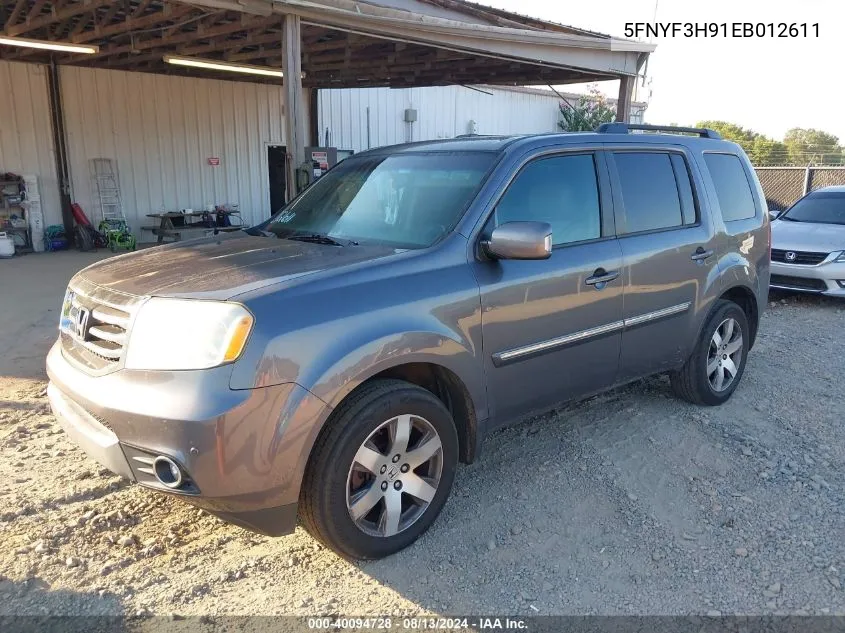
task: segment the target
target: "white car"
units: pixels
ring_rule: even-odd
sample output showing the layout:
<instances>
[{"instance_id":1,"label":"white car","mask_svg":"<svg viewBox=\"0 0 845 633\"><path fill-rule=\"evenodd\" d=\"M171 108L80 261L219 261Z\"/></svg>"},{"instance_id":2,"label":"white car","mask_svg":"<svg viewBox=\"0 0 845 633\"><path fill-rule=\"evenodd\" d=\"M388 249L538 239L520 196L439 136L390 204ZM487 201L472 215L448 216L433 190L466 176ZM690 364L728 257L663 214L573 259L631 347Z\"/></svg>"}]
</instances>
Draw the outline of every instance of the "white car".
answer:
<instances>
[{"instance_id":1,"label":"white car","mask_svg":"<svg viewBox=\"0 0 845 633\"><path fill-rule=\"evenodd\" d=\"M771 287L776 288L834 296L845 297L845 186L834 186L819 189L808 194L782 213L776 216L772 223Z\"/></svg>"}]
</instances>

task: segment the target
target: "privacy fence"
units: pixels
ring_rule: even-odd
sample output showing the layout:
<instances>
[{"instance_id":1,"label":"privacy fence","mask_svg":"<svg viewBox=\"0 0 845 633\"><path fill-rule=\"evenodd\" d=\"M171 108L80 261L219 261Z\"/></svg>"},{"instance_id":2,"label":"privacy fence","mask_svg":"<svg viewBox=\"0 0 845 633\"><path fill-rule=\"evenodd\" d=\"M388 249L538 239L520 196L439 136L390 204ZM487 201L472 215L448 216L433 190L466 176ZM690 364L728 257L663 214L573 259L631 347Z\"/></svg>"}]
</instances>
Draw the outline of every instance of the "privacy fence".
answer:
<instances>
[{"instance_id":1,"label":"privacy fence","mask_svg":"<svg viewBox=\"0 0 845 633\"><path fill-rule=\"evenodd\" d=\"M787 208L805 194L819 188L832 185L845 185L845 167L820 167L757 167L756 171L766 197L769 209L781 211Z\"/></svg>"}]
</instances>

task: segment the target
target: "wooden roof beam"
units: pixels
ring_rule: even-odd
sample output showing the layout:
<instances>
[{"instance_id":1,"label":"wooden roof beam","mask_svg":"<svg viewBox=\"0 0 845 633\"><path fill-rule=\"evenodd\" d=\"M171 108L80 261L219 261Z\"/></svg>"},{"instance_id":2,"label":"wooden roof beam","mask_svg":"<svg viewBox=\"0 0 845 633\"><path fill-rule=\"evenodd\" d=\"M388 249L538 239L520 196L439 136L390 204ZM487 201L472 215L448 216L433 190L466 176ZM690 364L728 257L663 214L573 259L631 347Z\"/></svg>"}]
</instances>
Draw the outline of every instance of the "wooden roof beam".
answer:
<instances>
[{"instance_id":1,"label":"wooden roof beam","mask_svg":"<svg viewBox=\"0 0 845 633\"><path fill-rule=\"evenodd\" d=\"M8 29L15 24L16 24L23 10L26 0L17 0L11 13L6 21L4 26L4 30Z\"/></svg>"},{"instance_id":2,"label":"wooden roof beam","mask_svg":"<svg viewBox=\"0 0 845 633\"><path fill-rule=\"evenodd\" d=\"M174 45L200 40L212 39L217 36L233 34L242 31L246 31L261 27L267 27L279 24L277 18L258 18L246 16L232 23L219 25L201 32L196 31L182 32L174 35L163 37L156 37L138 41L133 44L123 45L101 46L100 51L92 55L86 55L84 61L77 57L68 57L61 58L60 63L72 63L87 62L128 52L158 48L170 48Z\"/></svg>"},{"instance_id":3,"label":"wooden roof beam","mask_svg":"<svg viewBox=\"0 0 845 633\"><path fill-rule=\"evenodd\" d=\"M18 36L65 20L71 17L92 11L102 6L110 4L115 0L81 0L73 4L60 9L55 8L49 14L39 15L44 5L43 0L37 0L25 22L6 28L6 34L10 36Z\"/></svg>"}]
</instances>

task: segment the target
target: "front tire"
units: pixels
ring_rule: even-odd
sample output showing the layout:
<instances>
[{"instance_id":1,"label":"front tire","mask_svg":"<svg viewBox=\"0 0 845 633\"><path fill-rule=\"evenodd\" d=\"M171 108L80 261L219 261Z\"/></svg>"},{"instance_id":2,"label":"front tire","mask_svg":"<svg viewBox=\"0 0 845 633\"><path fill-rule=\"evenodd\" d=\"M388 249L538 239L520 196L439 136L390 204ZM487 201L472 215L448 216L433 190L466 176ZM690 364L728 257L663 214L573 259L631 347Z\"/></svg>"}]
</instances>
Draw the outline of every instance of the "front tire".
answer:
<instances>
[{"instance_id":1,"label":"front tire","mask_svg":"<svg viewBox=\"0 0 845 633\"><path fill-rule=\"evenodd\" d=\"M453 419L443 403L426 389L398 380L377 380L363 386L337 408L316 442L307 466L300 499L300 516L305 528L317 539L344 556L360 559L376 559L390 555L410 545L432 525L448 498L458 463L458 439Z\"/></svg>"},{"instance_id":2,"label":"front tire","mask_svg":"<svg viewBox=\"0 0 845 633\"><path fill-rule=\"evenodd\" d=\"M727 401L739 385L744 372L750 340L750 330L745 312L736 304L726 300L720 300L702 330L700 338L691 356L680 370L670 373L671 385L676 396L694 404L708 406L718 406Z\"/></svg>"}]
</instances>

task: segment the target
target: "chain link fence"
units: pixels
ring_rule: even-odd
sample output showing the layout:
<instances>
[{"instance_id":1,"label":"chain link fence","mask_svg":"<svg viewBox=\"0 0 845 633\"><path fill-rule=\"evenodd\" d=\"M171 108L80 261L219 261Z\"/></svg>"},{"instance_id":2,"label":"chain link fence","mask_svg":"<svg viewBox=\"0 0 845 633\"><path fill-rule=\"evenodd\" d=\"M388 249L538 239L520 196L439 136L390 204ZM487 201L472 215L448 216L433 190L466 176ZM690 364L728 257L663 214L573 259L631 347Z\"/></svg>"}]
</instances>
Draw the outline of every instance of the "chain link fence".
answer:
<instances>
[{"instance_id":1,"label":"chain link fence","mask_svg":"<svg viewBox=\"0 0 845 633\"><path fill-rule=\"evenodd\" d=\"M769 210L782 211L790 206L808 192L827 186L836 185L845 185L845 167L756 167L756 171L766 197Z\"/></svg>"}]
</instances>

